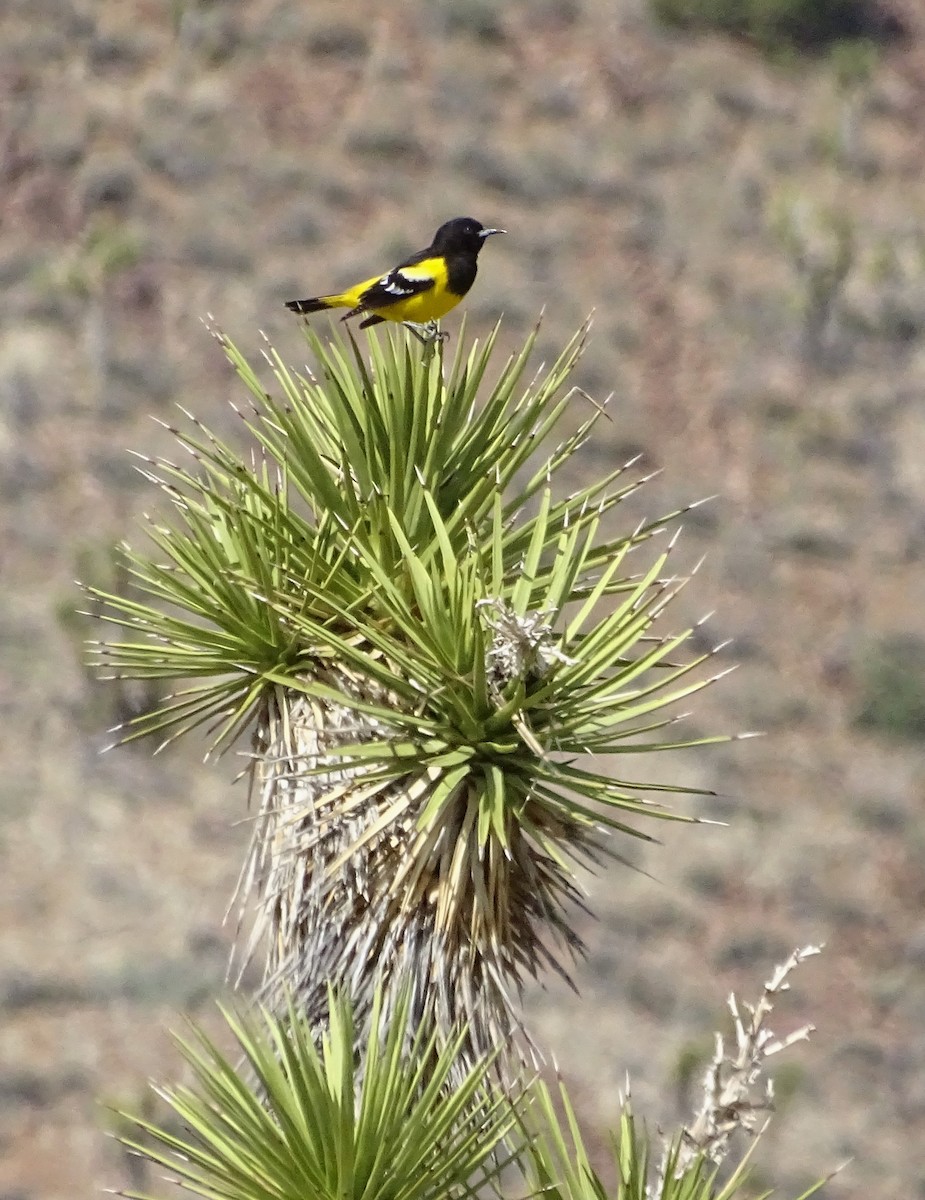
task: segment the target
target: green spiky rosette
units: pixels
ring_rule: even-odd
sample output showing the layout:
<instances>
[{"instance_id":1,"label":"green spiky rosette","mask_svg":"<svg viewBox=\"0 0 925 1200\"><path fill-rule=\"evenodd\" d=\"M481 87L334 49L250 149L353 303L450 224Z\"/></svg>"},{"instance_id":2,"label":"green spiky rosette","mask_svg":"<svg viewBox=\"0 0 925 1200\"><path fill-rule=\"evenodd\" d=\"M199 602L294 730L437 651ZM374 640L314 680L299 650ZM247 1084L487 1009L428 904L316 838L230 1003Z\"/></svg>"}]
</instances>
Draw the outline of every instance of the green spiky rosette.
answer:
<instances>
[{"instance_id":1,"label":"green spiky rosette","mask_svg":"<svg viewBox=\"0 0 925 1200\"><path fill-rule=\"evenodd\" d=\"M622 467L568 496L557 495L557 475L591 434L599 408L568 435L555 435L565 410L587 402L567 385L585 340L583 328L550 368L526 374L536 335L487 382L497 329L482 343L460 336L452 363L441 348L427 359L403 331L368 335L365 345L309 334L314 373L295 373L270 349L268 387L224 335L215 335L253 399L241 416L257 449L246 462L191 417L189 431L174 431L193 464L149 463L147 471L171 501L172 516L149 522L150 549L124 551L140 599L103 595L109 617L132 638L98 647L100 661L121 677L184 680L183 689L122 732L129 738L155 732L168 740L201 725L220 749L247 732L253 741L251 780L258 813L241 891L258 918L241 952L266 954L263 999L275 1008L287 994L310 1021L323 1014L332 980L366 1013L378 980L387 1006L407 984L413 1009L447 1030L466 1025L472 1053L524 1042L515 1004L520 983L548 968L563 972L581 944L570 923L579 894L574 866L614 853L614 834L644 839L644 822L676 816L651 798L658 792L691 790L621 781L617 756L694 745L674 732L676 705L710 681L702 657L684 654L686 632L662 634L660 616L680 587L656 538L680 513L607 537L608 514L644 482Z\"/></svg>"},{"instance_id":2,"label":"green spiky rosette","mask_svg":"<svg viewBox=\"0 0 925 1200\"><path fill-rule=\"evenodd\" d=\"M154 1088L174 1117L168 1126L121 1111L121 1140L131 1154L170 1172L169 1179L185 1191L208 1200L435 1200L479 1200L489 1187L498 1196L497 1178L517 1153L522 1138L515 1126L522 1097L503 1095L488 1077L490 1062L477 1063L460 1076L456 1060L460 1034L444 1040L419 1022L412 1028L407 994L400 994L387 1016L375 995L367 1030L356 1030L350 1004L332 993L321 1034L289 1006L280 1017L259 1009L241 1016L224 1012L238 1052L238 1062L228 1059L202 1031L178 1040L193 1085ZM118 1193L134 1200L150 1200L150 1193L134 1190Z\"/></svg>"}]
</instances>

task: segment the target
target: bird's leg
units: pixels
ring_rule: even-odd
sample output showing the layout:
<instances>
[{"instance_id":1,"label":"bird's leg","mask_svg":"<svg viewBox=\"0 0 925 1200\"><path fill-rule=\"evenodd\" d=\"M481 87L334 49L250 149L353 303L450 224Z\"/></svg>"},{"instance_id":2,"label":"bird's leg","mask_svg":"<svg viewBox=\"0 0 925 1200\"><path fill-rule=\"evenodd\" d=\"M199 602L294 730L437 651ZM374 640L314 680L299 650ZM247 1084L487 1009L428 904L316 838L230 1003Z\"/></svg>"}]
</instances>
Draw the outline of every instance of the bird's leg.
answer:
<instances>
[{"instance_id":1,"label":"bird's leg","mask_svg":"<svg viewBox=\"0 0 925 1200\"><path fill-rule=\"evenodd\" d=\"M416 324L411 322L402 322L403 326L410 332L423 344L428 344L428 338L423 335Z\"/></svg>"}]
</instances>

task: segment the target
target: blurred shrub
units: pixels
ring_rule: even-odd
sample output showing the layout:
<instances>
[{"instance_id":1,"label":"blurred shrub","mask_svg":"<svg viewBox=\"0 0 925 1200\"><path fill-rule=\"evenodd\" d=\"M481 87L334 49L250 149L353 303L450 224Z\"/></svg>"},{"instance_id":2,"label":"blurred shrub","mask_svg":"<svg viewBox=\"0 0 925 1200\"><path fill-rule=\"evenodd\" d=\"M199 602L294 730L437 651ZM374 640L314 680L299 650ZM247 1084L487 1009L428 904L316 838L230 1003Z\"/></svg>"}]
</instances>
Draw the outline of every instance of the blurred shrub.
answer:
<instances>
[{"instance_id":1,"label":"blurred shrub","mask_svg":"<svg viewBox=\"0 0 925 1200\"><path fill-rule=\"evenodd\" d=\"M847 41L838 41L831 49L830 62L837 89L842 94L849 93L867 86L871 83L879 62L880 52L875 43L868 37L863 37L857 40Z\"/></svg>"},{"instance_id":2,"label":"blurred shrub","mask_svg":"<svg viewBox=\"0 0 925 1200\"><path fill-rule=\"evenodd\" d=\"M773 1071L775 1110L780 1111L790 1105L794 1099L807 1084L807 1074L805 1069L801 1064L793 1062L783 1062Z\"/></svg>"},{"instance_id":3,"label":"blurred shrub","mask_svg":"<svg viewBox=\"0 0 925 1200\"><path fill-rule=\"evenodd\" d=\"M496 0L468 0L464 3L459 3L455 0L442 0L433 10L440 30L446 36L465 36L485 44L503 44L506 39L503 5Z\"/></svg>"},{"instance_id":4,"label":"blurred shrub","mask_svg":"<svg viewBox=\"0 0 925 1200\"><path fill-rule=\"evenodd\" d=\"M830 143L834 164L856 174L872 176L879 170L876 157L864 152L863 126L881 53L880 49L870 37L863 37L852 40L840 40L832 47L829 60L838 101L838 112Z\"/></svg>"},{"instance_id":5,"label":"blurred shrub","mask_svg":"<svg viewBox=\"0 0 925 1200\"><path fill-rule=\"evenodd\" d=\"M64 255L44 266L33 279L34 286L66 292L81 299L104 292L115 276L137 265L143 257L145 249L142 239L129 225L119 220L103 216L90 222L79 241L75 241Z\"/></svg>"},{"instance_id":6,"label":"blurred shrub","mask_svg":"<svg viewBox=\"0 0 925 1200\"><path fill-rule=\"evenodd\" d=\"M925 735L925 641L912 635L897 634L884 637L869 645L859 664L860 697L855 724L863 729L901 739L917 740Z\"/></svg>"},{"instance_id":7,"label":"blurred shrub","mask_svg":"<svg viewBox=\"0 0 925 1200\"><path fill-rule=\"evenodd\" d=\"M652 12L666 24L692 29L713 30L751 39L768 49L795 47L811 49L849 38L898 36L902 30L897 20L885 13L876 0L650 0Z\"/></svg>"},{"instance_id":8,"label":"blurred shrub","mask_svg":"<svg viewBox=\"0 0 925 1200\"><path fill-rule=\"evenodd\" d=\"M820 366L825 362L832 326L839 313L847 280L857 258L855 227L851 216L842 209L824 207L789 189L781 189L772 198L769 208L769 227L792 266L798 285L794 301L801 318L801 354L806 362Z\"/></svg>"},{"instance_id":9,"label":"blurred shrub","mask_svg":"<svg viewBox=\"0 0 925 1200\"><path fill-rule=\"evenodd\" d=\"M915 227L905 230L891 230L876 241L866 259L862 281L864 286L853 307L851 315L854 325L864 334L911 346L916 345L925 334L925 229Z\"/></svg>"},{"instance_id":10,"label":"blurred shrub","mask_svg":"<svg viewBox=\"0 0 925 1200\"><path fill-rule=\"evenodd\" d=\"M337 60L350 61L366 58L370 51L368 31L348 22L334 22L330 24L323 24L311 31L306 38L306 50L310 55Z\"/></svg>"}]
</instances>

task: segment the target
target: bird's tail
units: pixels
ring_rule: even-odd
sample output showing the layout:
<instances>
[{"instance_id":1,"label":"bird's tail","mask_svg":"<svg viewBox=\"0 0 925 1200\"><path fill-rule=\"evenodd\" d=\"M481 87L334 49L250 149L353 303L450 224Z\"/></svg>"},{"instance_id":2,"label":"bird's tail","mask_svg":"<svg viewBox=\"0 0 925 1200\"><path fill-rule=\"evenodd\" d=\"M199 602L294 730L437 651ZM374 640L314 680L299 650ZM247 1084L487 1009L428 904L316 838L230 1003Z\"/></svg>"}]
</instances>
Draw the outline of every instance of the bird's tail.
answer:
<instances>
[{"instance_id":1,"label":"bird's tail","mask_svg":"<svg viewBox=\"0 0 925 1200\"><path fill-rule=\"evenodd\" d=\"M307 314L344 306L348 301L343 295L329 295L286 302L286 307L291 311L302 314Z\"/></svg>"}]
</instances>

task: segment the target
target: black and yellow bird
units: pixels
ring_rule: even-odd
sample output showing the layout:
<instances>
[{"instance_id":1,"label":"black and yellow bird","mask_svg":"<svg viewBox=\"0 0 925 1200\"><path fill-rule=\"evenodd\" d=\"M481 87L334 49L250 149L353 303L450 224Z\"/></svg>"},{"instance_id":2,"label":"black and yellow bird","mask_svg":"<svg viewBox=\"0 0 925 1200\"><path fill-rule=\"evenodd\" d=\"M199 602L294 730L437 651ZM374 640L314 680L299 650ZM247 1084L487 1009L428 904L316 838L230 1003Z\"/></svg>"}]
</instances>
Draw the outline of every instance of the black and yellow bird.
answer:
<instances>
[{"instance_id":1,"label":"black and yellow bird","mask_svg":"<svg viewBox=\"0 0 925 1200\"><path fill-rule=\"evenodd\" d=\"M428 247L410 256L387 273L367 279L341 292L288 302L285 306L296 313L307 314L329 309L349 308L342 320L368 313L360 329L388 320L405 324L417 334L416 326L427 326L429 340L436 335L437 321L460 302L473 285L477 272L477 259L486 238L506 230L485 227L473 218L459 217L442 224Z\"/></svg>"}]
</instances>

